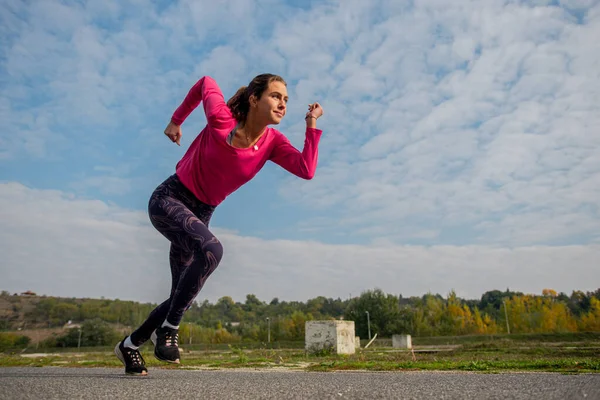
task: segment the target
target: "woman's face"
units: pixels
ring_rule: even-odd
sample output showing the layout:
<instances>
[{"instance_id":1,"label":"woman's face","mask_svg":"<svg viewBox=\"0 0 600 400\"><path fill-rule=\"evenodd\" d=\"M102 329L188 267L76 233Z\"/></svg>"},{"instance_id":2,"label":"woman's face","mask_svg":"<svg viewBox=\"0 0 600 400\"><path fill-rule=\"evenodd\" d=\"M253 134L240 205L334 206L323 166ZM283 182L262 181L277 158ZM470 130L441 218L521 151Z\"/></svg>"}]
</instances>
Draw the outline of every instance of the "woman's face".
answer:
<instances>
[{"instance_id":1,"label":"woman's face","mask_svg":"<svg viewBox=\"0 0 600 400\"><path fill-rule=\"evenodd\" d=\"M257 116L267 124L279 124L285 115L287 106L288 97L286 85L278 81L272 81L256 103Z\"/></svg>"}]
</instances>

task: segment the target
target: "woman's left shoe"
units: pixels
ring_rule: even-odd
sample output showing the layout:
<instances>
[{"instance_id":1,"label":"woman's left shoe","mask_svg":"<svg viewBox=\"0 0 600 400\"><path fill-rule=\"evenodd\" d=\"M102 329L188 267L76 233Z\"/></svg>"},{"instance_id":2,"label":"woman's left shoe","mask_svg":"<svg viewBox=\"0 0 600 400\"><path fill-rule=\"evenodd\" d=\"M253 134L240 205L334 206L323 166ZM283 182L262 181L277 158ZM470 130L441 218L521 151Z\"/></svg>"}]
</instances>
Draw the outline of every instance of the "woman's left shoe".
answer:
<instances>
[{"instance_id":1,"label":"woman's left shoe","mask_svg":"<svg viewBox=\"0 0 600 400\"><path fill-rule=\"evenodd\" d=\"M126 374L133 375L139 375L144 376L148 374L147 368L145 367L145 363L143 358L140 353L137 349L133 349L124 346L124 342L126 338L125 338L116 345L114 350L115 354L124 365Z\"/></svg>"}]
</instances>

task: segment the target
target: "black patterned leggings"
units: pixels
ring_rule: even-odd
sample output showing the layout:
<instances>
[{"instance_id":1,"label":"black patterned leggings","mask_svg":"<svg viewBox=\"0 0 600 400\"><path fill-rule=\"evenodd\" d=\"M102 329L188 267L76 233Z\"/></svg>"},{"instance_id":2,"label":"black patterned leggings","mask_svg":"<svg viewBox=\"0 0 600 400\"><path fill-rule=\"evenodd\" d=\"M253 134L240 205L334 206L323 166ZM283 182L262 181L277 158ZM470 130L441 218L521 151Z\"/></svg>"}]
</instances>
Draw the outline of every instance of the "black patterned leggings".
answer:
<instances>
[{"instance_id":1,"label":"black patterned leggings","mask_svg":"<svg viewBox=\"0 0 600 400\"><path fill-rule=\"evenodd\" d=\"M182 184L176 175L172 175L156 188L150 199L148 209L151 222L155 228L171 242L170 252L169 256L172 280L170 297L154 309L143 324L131 334L131 340L134 345L139 346L148 340L154 330L161 326L165 319L171 324L177 326L183 317L184 312L188 309L208 278L218 266L223 254L223 248L220 242L211 232L208 228L211 216L215 208L200 201Z\"/></svg>"}]
</instances>

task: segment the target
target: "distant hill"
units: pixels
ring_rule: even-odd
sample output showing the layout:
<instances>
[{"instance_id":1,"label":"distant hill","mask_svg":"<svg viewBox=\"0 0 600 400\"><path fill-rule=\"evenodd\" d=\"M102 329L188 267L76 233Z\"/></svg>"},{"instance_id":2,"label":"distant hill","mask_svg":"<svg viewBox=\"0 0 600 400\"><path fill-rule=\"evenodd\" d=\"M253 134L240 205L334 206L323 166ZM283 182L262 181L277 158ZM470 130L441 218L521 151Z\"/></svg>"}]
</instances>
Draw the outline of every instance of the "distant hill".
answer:
<instances>
[{"instance_id":1,"label":"distant hill","mask_svg":"<svg viewBox=\"0 0 600 400\"><path fill-rule=\"evenodd\" d=\"M260 300L253 294L247 294L245 302L234 302L230 296L223 296L213 304L208 301L194 302L185 315L181 325L203 329L208 338L230 333L246 340L263 340L269 328L271 334L281 340L297 340L303 337L305 320L317 319L343 319L356 321L356 335L367 338L368 330L384 338L399 332L409 333L414 336L427 336L504 333L510 328L510 333L545 333L600 331L600 289L593 292L574 291L569 295L545 288L540 295L509 291L492 290L484 293L479 300L467 300L460 298L451 290L446 297L431 293L406 298L375 289L363 292L359 296L344 300L321 296L302 302L295 301L287 302L275 298L268 302ZM117 331L126 330L139 326L157 304L105 299L67 298L37 295L31 292L14 294L4 291L0 295L0 331L63 330L84 323L107 324Z\"/></svg>"},{"instance_id":2,"label":"distant hill","mask_svg":"<svg viewBox=\"0 0 600 400\"><path fill-rule=\"evenodd\" d=\"M78 340L82 340L82 345L94 345L110 343L126 332L131 332L132 322L142 321L155 305L126 301L102 299L67 298L41 295L28 291L20 294L3 291L0 295L0 331L4 331L7 336L0 340L0 349L12 347L5 342L24 336L28 338L29 346L72 347L78 345ZM86 325L93 326L93 332L86 331L82 337L78 338L78 329ZM100 344L98 332L103 332Z\"/></svg>"},{"instance_id":3,"label":"distant hill","mask_svg":"<svg viewBox=\"0 0 600 400\"><path fill-rule=\"evenodd\" d=\"M19 294L11 294L4 290L0 295L0 330L48 329L65 327L85 320L98 318L107 322L123 325L132 325L142 321L155 305L148 303L140 303L132 301L111 300L107 299L69 298L50 296L39 296L30 291Z\"/></svg>"}]
</instances>

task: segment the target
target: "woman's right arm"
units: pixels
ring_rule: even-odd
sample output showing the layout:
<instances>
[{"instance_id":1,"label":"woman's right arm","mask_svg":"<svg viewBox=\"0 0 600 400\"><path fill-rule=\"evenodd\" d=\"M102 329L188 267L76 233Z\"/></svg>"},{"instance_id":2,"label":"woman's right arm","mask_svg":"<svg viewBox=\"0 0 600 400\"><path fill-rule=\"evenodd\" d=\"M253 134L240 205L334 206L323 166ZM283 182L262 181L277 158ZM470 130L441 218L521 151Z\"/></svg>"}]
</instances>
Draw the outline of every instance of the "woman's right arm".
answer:
<instances>
[{"instance_id":1,"label":"woman's right arm","mask_svg":"<svg viewBox=\"0 0 600 400\"><path fill-rule=\"evenodd\" d=\"M190 114L203 101L205 114L209 125L217 126L231 118L231 114L220 89L214 79L208 76L204 76L190 89L183 101L175 111L172 116L169 124L165 130L165 134L178 144L181 136L181 129L180 127Z\"/></svg>"}]
</instances>

